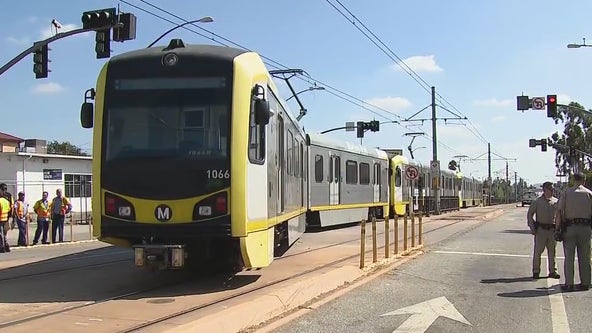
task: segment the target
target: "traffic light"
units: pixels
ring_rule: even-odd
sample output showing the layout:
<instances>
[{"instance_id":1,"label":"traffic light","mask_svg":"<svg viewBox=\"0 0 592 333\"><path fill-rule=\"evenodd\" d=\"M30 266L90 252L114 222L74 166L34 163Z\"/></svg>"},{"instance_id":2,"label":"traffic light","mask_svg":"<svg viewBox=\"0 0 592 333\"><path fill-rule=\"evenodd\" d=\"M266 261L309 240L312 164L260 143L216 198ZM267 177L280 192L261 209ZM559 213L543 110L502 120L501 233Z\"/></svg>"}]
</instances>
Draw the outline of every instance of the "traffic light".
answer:
<instances>
[{"instance_id":1,"label":"traffic light","mask_svg":"<svg viewBox=\"0 0 592 333\"><path fill-rule=\"evenodd\" d=\"M379 121L373 120L375 121L370 121L369 125L369 129L373 132L375 132L379 131L380 127L380 125Z\"/></svg>"},{"instance_id":2,"label":"traffic light","mask_svg":"<svg viewBox=\"0 0 592 333\"><path fill-rule=\"evenodd\" d=\"M537 143L537 140L535 139L529 139L529 147L536 147Z\"/></svg>"},{"instance_id":3,"label":"traffic light","mask_svg":"<svg viewBox=\"0 0 592 333\"><path fill-rule=\"evenodd\" d=\"M547 95L547 117L556 118L557 116L557 96L555 95Z\"/></svg>"},{"instance_id":4,"label":"traffic light","mask_svg":"<svg viewBox=\"0 0 592 333\"><path fill-rule=\"evenodd\" d=\"M522 110L520 111L527 110L530 108L530 100L528 96L517 96L517 110Z\"/></svg>"},{"instance_id":5,"label":"traffic light","mask_svg":"<svg viewBox=\"0 0 592 333\"><path fill-rule=\"evenodd\" d=\"M115 25L116 21L116 8L107 8L98 10L84 12L81 19L83 24L83 29L95 29L109 27L109 28Z\"/></svg>"},{"instance_id":6,"label":"traffic light","mask_svg":"<svg viewBox=\"0 0 592 333\"><path fill-rule=\"evenodd\" d=\"M102 30L97 30L96 33L96 47L95 45L96 57L97 59L106 58L110 58L110 29L106 29Z\"/></svg>"},{"instance_id":7,"label":"traffic light","mask_svg":"<svg viewBox=\"0 0 592 333\"><path fill-rule=\"evenodd\" d=\"M359 138L363 138L364 136L365 127L365 123L360 121L358 122L357 123L357 137Z\"/></svg>"},{"instance_id":8,"label":"traffic light","mask_svg":"<svg viewBox=\"0 0 592 333\"><path fill-rule=\"evenodd\" d=\"M541 151L547 151L547 139L541 139Z\"/></svg>"},{"instance_id":9,"label":"traffic light","mask_svg":"<svg viewBox=\"0 0 592 333\"><path fill-rule=\"evenodd\" d=\"M129 13L120 13L118 19L118 25L113 28L113 41L122 42L128 40L132 40L136 38L136 15Z\"/></svg>"},{"instance_id":10,"label":"traffic light","mask_svg":"<svg viewBox=\"0 0 592 333\"><path fill-rule=\"evenodd\" d=\"M33 71L35 74L36 79L43 78L47 78L49 70L48 67L48 61L49 63L48 54L49 48L47 44L37 47L34 52L33 58L34 62Z\"/></svg>"}]
</instances>

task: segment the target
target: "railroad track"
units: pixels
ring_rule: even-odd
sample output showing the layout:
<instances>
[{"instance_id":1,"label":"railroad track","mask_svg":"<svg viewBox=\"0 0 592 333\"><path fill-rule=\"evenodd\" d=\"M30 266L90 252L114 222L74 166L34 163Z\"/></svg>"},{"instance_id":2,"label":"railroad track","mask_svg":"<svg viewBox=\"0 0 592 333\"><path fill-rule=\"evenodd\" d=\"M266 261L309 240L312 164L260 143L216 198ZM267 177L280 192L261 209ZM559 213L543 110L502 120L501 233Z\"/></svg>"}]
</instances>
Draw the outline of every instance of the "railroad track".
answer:
<instances>
[{"instance_id":1,"label":"railroad track","mask_svg":"<svg viewBox=\"0 0 592 333\"><path fill-rule=\"evenodd\" d=\"M234 299L254 293L263 289L278 285L284 282L301 277L316 271L321 270L346 261L358 258L359 254L349 256L340 258L331 262L303 271L280 278L268 282L257 286L249 287L239 290L228 295L153 319L137 325L120 330L119 333L136 332L197 311ZM143 294L161 290L181 285L188 282L194 283L202 281L202 279L195 280L195 275L188 274L190 276L184 276L173 281L168 280L163 283L114 296L108 297L102 299L42 313L18 319L0 324L0 329L4 329L40 319L61 314L65 314L79 309L86 308L109 302L128 298L131 296L138 298ZM316 248L298 252L276 259L277 260L284 260L290 257L299 256L350 243L359 242L359 237L355 237L343 241ZM62 272L68 270L74 270L107 265L130 260L127 258L111 262L80 266L59 270L28 274L20 277L25 277ZM449 227L471 218L465 218L460 220L448 223L428 230L424 229L424 234L428 234L444 228ZM224 279L232 279L231 275L219 276ZM427 220L424 224L431 224L437 220ZM383 231L376 233L380 235L385 233ZM0 279L0 282L7 279Z\"/></svg>"}]
</instances>

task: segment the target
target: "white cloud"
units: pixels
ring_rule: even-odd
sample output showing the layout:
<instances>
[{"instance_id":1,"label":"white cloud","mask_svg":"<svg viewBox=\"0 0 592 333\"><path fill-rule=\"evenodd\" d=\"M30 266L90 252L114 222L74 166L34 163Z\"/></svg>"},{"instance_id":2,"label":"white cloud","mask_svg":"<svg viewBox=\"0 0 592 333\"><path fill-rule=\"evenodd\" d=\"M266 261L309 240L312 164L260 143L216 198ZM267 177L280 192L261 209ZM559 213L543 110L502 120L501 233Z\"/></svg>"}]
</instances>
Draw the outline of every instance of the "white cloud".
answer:
<instances>
[{"instance_id":1,"label":"white cloud","mask_svg":"<svg viewBox=\"0 0 592 333\"><path fill-rule=\"evenodd\" d=\"M437 65L433 55L429 55L425 56L413 56L402 60L407 66L403 64L399 63L392 67L397 71L404 70L400 67L403 66L407 72L407 67L410 67L413 71L418 72L440 72L444 70Z\"/></svg>"},{"instance_id":2,"label":"white cloud","mask_svg":"<svg viewBox=\"0 0 592 333\"><path fill-rule=\"evenodd\" d=\"M50 23L50 27L47 28L41 31L41 39L46 39L55 35L56 33L56 29ZM57 31L62 33L65 32L73 30L78 28L80 27L75 24L63 24L61 28Z\"/></svg>"},{"instance_id":3,"label":"white cloud","mask_svg":"<svg viewBox=\"0 0 592 333\"><path fill-rule=\"evenodd\" d=\"M45 83L37 85L33 88L32 92L35 94L57 94L62 92L66 90L63 86L57 83L53 82L48 82L50 83Z\"/></svg>"},{"instance_id":4,"label":"white cloud","mask_svg":"<svg viewBox=\"0 0 592 333\"><path fill-rule=\"evenodd\" d=\"M574 100L569 96L565 94L559 94L558 93L557 98L559 104L563 104L567 105Z\"/></svg>"},{"instance_id":5,"label":"white cloud","mask_svg":"<svg viewBox=\"0 0 592 333\"><path fill-rule=\"evenodd\" d=\"M399 113L400 111L409 107L412 105L410 101L403 97L394 97L388 96L386 97L382 97L372 98L364 101L367 103L374 105L387 110L393 113Z\"/></svg>"},{"instance_id":6,"label":"white cloud","mask_svg":"<svg viewBox=\"0 0 592 333\"><path fill-rule=\"evenodd\" d=\"M32 44L32 43L29 38L25 37L19 38L11 36L10 36L5 39L8 41L8 42L20 45L23 45Z\"/></svg>"},{"instance_id":7,"label":"white cloud","mask_svg":"<svg viewBox=\"0 0 592 333\"><path fill-rule=\"evenodd\" d=\"M496 107L507 107L512 106L515 102L514 100L510 99L499 100L495 98L489 98L491 99L480 100L476 100L472 103L477 106Z\"/></svg>"}]
</instances>

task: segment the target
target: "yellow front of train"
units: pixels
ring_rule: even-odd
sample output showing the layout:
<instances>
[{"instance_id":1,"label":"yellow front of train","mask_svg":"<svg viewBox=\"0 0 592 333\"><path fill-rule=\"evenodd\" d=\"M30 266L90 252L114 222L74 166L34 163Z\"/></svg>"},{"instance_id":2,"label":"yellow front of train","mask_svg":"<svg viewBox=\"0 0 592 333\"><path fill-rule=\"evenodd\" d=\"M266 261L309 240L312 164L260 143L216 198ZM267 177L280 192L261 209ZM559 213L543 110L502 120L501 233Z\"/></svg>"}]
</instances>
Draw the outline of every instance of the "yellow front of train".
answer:
<instances>
[{"instance_id":1,"label":"yellow front of train","mask_svg":"<svg viewBox=\"0 0 592 333\"><path fill-rule=\"evenodd\" d=\"M263 132L270 113L256 87L267 87L269 76L259 56L254 53L236 49L206 45L186 45L180 40L172 40L168 47L155 47L129 52L112 58L102 69L97 81L94 109L85 102L80 116L84 127L94 127L93 142L93 213L94 235L103 242L134 248L136 265L160 269L181 268L188 262L226 261L235 266L264 267L273 261L273 230L248 230L246 197L249 139L250 128L259 126Z\"/></svg>"}]
</instances>

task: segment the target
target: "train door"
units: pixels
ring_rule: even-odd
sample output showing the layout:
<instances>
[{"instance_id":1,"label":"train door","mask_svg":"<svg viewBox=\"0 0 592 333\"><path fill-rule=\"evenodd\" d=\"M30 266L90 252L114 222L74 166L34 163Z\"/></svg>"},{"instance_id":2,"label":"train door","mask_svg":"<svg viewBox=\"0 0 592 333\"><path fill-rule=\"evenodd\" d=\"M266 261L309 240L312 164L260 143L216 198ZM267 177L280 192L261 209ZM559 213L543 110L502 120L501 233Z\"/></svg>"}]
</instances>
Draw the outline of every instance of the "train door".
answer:
<instances>
[{"instance_id":1,"label":"train door","mask_svg":"<svg viewBox=\"0 0 592 333\"><path fill-rule=\"evenodd\" d=\"M373 181L373 202L380 202L381 196L380 197L381 191L381 183L380 164L378 163L374 163L373 174L374 174Z\"/></svg>"},{"instance_id":2,"label":"train door","mask_svg":"<svg viewBox=\"0 0 592 333\"><path fill-rule=\"evenodd\" d=\"M284 123L283 118L278 116L278 132L277 136L278 140L277 142L278 162L278 194L277 198L278 202L277 204L278 210L278 214L284 212L284 204L285 184L284 180L285 162L285 138Z\"/></svg>"},{"instance_id":3,"label":"train door","mask_svg":"<svg viewBox=\"0 0 592 333\"><path fill-rule=\"evenodd\" d=\"M330 204L335 205L340 203L340 184L341 180L340 173L340 157L335 155L330 155L330 168L329 166L330 173L330 184L329 182L330 190L329 188L330 196Z\"/></svg>"}]
</instances>

